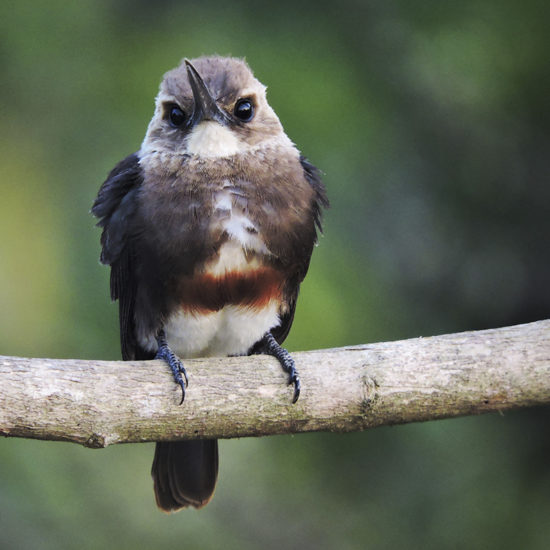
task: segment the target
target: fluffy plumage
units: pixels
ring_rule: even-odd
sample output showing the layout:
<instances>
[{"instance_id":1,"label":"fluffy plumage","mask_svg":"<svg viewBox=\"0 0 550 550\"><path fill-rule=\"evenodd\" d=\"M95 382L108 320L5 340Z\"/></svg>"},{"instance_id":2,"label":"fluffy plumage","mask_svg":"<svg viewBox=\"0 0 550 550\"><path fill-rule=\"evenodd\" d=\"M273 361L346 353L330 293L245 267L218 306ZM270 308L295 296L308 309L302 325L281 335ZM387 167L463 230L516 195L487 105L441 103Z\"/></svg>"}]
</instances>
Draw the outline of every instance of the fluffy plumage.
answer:
<instances>
[{"instance_id":1,"label":"fluffy plumage","mask_svg":"<svg viewBox=\"0 0 550 550\"><path fill-rule=\"evenodd\" d=\"M156 103L156 110L140 150L117 165L102 185L92 209L103 229L101 262L111 266L111 298L119 301L122 355L125 360L154 358L159 330L165 331L169 347L182 358L195 356L241 354L257 351L263 336L270 331L279 343L285 339L292 323L300 284L305 277L320 223L321 209L328 204L318 171L302 156L284 133L281 124L265 99L265 87L257 81L243 61L229 58L213 57L196 59L165 74ZM190 505L200 508L210 499L216 483L218 458L216 441L158 443L152 470L158 506L167 511ZM236 102L245 97L254 107L254 118L245 124L233 115ZM169 118L175 104L189 121L179 128ZM201 100L197 86L207 98Z\"/></svg>"}]
</instances>

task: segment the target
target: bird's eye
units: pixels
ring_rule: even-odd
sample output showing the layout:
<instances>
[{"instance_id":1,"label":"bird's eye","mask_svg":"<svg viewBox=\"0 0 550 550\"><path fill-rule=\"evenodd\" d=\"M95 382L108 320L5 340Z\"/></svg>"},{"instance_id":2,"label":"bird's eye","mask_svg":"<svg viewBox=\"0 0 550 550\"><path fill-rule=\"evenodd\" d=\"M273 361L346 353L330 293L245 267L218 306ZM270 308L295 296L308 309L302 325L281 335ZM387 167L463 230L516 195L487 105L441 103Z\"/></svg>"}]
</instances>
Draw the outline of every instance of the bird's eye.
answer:
<instances>
[{"instance_id":1,"label":"bird's eye","mask_svg":"<svg viewBox=\"0 0 550 550\"><path fill-rule=\"evenodd\" d=\"M172 105L169 109L168 117L171 125L174 127L180 127L185 122L186 118L184 111L176 105Z\"/></svg>"},{"instance_id":2,"label":"bird's eye","mask_svg":"<svg viewBox=\"0 0 550 550\"><path fill-rule=\"evenodd\" d=\"M253 104L251 100L247 98L244 98L237 101L234 110L234 115L240 120L244 122L248 122L253 119L254 113L254 108Z\"/></svg>"}]
</instances>

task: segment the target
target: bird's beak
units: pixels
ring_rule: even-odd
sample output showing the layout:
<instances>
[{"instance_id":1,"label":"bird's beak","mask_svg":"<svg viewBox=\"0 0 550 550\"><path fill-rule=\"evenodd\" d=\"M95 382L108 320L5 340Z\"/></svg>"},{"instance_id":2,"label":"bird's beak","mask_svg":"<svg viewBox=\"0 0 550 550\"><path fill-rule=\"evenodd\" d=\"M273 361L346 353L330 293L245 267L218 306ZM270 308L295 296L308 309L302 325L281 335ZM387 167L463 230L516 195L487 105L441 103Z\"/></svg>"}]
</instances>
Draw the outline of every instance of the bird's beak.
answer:
<instances>
[{"instance_id":1,"label":"bird's beak","mask_svg":"<svg viewBox=\"0 0 550 550\"><path fill-rule=\"evenodd\" d=\"M191 117L189 121L189 127L193 127L204 120L212 120L226 126L230 121L229 117L217 104L215 100L210 93L206 85L201 77L189 60L185 59L189 82L193 93L194 103L194 109Z\"/></svg>"}]
</instances>

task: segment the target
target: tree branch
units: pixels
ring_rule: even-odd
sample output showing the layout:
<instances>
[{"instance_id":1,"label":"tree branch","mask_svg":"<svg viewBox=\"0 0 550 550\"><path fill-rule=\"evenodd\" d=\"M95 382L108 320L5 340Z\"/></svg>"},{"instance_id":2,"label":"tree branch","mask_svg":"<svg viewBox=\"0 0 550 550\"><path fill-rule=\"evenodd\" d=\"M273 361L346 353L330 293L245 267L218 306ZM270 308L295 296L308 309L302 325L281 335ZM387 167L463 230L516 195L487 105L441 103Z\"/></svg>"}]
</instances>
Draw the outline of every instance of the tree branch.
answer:
<instances>
[{"instance_id":1,"label":"tree branch","mask_svg":"<svg viewBox=\"0 0 550 550\"><path fill-rule=\"evenodd\" d=\"M190 379L185 403L179 407L180 391L167 367L161 361L93 361L0 357L0 435L75 442L92 447L103 447L113 443L156 441L200 437L223 438L317 431L356 431L375 426L427 420L546 404L550 404L550 320L512 327L293 354L302 380L302 392L298 403L291 405L292 387L287 386L285 376L275 358L261 356L200 359L185 361Z\"/></svg>"}]
</instances>

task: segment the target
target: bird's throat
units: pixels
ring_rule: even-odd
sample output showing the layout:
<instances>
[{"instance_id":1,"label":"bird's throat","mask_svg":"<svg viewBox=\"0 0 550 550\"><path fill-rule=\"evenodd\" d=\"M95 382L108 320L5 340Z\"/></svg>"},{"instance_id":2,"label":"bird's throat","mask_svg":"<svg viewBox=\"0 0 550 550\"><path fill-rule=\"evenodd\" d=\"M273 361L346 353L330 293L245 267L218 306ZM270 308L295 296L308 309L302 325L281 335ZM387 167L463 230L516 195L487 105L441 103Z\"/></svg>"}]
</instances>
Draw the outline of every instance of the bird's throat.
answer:
<instances>
[{"instance_id":1,"label":"bird's throat","mask_svg":"<svg viewBox=\"0 0 550 550\"><path fill-rule=\"evenodd\" d=\"M243 152L246 148L246 146L233 131L217 122L211 121L204 121L197 125L190 133L186 141L186 152L190 154L210 158L231 156Z\"/></svg>"}]
</instances>

